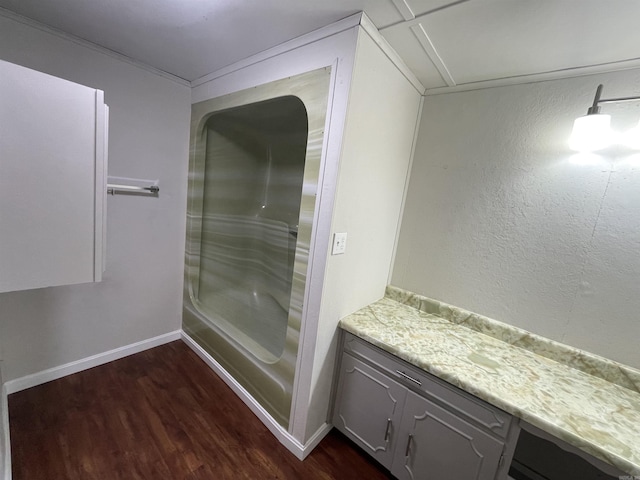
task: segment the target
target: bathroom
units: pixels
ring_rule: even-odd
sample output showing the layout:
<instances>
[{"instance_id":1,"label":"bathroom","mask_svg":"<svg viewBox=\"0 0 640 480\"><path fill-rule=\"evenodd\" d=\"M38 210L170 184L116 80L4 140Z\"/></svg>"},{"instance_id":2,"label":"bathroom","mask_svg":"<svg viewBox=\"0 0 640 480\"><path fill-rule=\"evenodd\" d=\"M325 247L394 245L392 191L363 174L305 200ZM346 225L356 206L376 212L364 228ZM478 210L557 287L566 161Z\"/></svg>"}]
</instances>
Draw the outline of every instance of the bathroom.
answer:
<instances>
[{"instance_id":1,"label":"bathroom","mask_svg":"<svg viewBox=\"0 0 640 480\"><path fill-rule=\"evenodd\" d=\"M639 95L640 70L633 68L611 72L592 70L590 75L566 77L542 76L521 84L493 84L488 88L426 96L420 108L421 116L403 215L402 226L393 263L344 268L352 253L364 248L356 232L365 231L367 218L355 218L346 210L334 220L332 232L349 232L346 255L328 257L328 268L339 274L340 282L325 288L332 300L324 314L333 319L323 334L332 339L338 319L361 306L354 303L352 284L375 268L391 273L389 283L441 300L640 369L637 344L640 329L636 317L640 301L635 281L640 273L640 252L638 248L640 163L635 155L617 152L586 160L579 158L565 146L574 118L585 113L599 82L605 84L605 96ZM0 58L106 91L110 112L109 175L161 179L161 193L157 198L109 197L107 240L107 266L102 283L0 294L0 351L2 382L7 382L150 339L160 340L181 329L188 172L189 128L192 102L197 101L189 84L80 44L19 16L0 15ZM638 121L638 104L608 107L623 129Z\"/></svg>"}]
</instances>

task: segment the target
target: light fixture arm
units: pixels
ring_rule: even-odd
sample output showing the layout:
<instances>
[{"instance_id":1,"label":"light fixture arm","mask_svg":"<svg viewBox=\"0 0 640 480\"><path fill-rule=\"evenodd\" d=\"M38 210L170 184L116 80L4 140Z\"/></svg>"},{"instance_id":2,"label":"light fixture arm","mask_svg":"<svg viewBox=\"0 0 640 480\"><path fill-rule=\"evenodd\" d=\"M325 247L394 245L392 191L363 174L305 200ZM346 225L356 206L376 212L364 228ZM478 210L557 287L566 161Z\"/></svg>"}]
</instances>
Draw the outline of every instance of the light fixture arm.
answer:
<instances>
[{"instance_id":1,"label":"light fixture arm","mask_svg":"<svg viewBox=\"0 0 640 480\"><path fill-rule=\"evenodd\" d=\"M569 142L569 147L573 150L581 152L592 152L604 149L615 143L619 143L627 146L633 149L640 149L640 125L630 130L622 135L617 134L611 131L610 124L611 116L607 114L600 114L601 104L626 102L629 101L640 101L640 96L633 96L613 98L601 98L603 88L603 84L598 85L592 106L589 107L586 115L576 119Z\"/></svg>"},{"instance_id":2,"label":"light fixture arm","mask_svg":"<svg viewBox=\"0 0 640 480\"><path fill-rule=\"evenodd\" d=\"M599 114L600 112L600 108L598 105L602 92L603 88L603 84L599 84L596 91L593 104L587 111L587 115L595 114Z\"/></svg>"},{"instance_id":3,"label":"light fixture arm","mask_svg":"<svg viewBox=\"0 0 640 480\"><path fill-rule=\"evenodd\" d=\"M599 104L608 103L617 103L631 101L636 101L640 100L640 96L616 97L618 98L601 99L601 96L603 88L603 84L599 84L597 88L593 104L587 111L587 115L598 114L600 113L600 108Z\"/></svg>"}]
</instances>

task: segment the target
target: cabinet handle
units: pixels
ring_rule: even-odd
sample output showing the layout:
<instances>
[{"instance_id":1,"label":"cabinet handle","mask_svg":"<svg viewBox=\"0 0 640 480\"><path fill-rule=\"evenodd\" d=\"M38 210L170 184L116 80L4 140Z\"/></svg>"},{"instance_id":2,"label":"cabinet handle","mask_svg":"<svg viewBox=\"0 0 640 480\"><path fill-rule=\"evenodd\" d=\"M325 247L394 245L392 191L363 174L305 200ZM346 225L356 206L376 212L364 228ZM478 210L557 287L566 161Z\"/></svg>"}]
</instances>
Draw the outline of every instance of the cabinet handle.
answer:
<instances>
[{"instance_id":1,"label":"cabinet handle","mask_svg":"<svg viewBox=\"0 0 640 480\"><path fill-rule=\"evenodd\" d=\"M395 372L404 378L420 386L422 385L421 381L418 380L414 378L399 370L395 370L397 371Z\"/></svg>"},{"instance_id":2,"label":"cabinet handle","mask_svg":"<svg viewBox=\"0 0 640 480\"><path fill-rule=\"evenodd\" d=\"M389 440L390 430L392 419L390 418L388 418L385 432L384 441L388 443Z\"/></svg>"},{"instance_id":3,"label":"cabinet handle","mask_svg":"<svg viewBox=\"0 0 640 480\"><path fill-rule=\"evenodd\" d=\"M412 434L409 434L405 452L405 457L408 458L410 453L410 449L411 443L413 436Z\"/></svg>"}]
</instances>

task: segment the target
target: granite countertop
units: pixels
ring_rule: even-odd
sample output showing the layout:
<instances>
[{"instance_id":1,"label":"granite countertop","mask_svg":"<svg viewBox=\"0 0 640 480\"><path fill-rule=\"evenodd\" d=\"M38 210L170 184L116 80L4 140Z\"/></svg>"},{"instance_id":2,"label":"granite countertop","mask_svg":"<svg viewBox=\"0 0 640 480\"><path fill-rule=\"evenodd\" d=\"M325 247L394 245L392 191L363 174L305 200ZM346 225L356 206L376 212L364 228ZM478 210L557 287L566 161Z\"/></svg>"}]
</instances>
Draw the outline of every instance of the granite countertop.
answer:
<instances>
[{"instance_id":1,"label":"granite countertop","mask_svg":"<svg viewBox=\"0 0 640 480\"><path fill-rule=\"evenodd\" d=\"M606 462L631 475L640 475L640 371L446 304L388 286L384 298L342 319L340 323L341 328L452 384Z\"/></svg>"}]
</instances>

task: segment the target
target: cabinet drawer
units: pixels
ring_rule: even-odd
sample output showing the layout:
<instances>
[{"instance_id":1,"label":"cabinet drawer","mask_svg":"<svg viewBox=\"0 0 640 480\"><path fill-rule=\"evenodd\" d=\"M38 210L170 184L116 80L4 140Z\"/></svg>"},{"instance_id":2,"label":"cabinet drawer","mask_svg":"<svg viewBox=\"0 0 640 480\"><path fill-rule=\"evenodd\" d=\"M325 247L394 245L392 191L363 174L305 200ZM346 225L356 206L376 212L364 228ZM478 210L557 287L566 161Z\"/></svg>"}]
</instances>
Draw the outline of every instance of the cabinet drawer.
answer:
<instances>
[{"instance_id":1,"label":"cabinet drawer","mask_svg":"<svg viewBox=\"0 0 640 480\"><path fill-rule=\"evenodd\" d=\"M461 415L501 437L506 438L512 419L511 415L416 367L389 353L345 331L343 350L384 371L391 377L400 383L442 405L457 412Z\"/></svg>"}]
</instances>

